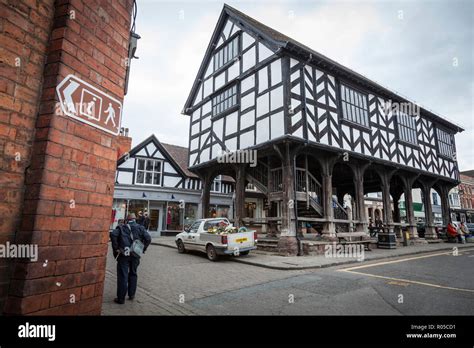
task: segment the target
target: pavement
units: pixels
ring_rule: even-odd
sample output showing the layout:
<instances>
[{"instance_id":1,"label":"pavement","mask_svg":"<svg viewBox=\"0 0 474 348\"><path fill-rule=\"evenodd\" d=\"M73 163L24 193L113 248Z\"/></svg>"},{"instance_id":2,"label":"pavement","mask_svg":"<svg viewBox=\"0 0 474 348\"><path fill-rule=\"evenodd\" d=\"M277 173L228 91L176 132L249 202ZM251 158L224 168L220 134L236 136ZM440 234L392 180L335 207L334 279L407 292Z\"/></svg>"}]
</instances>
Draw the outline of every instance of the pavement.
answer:
<instances>
[{"instance_id":1,"label":"pavement","mask_svg":"<svg viewBox=\"0 0 474 348\"><path fill-rule=\"evenodd\" d=\"M174 248L151 245L142 259L138 271L138 290L134 301L126 301L125 305L114 304L116 278L115 261L109 249L103 305L103 315L344 315L474 315L474 267L471 267L474 256L474 246L462 247L457 254L448 249L435 250L430 246L431 252L414 255L408 255L323 268L291 270L285 271L235 262L238 258L233 257L223 258L217 262L208 261L204 253L194 252L179 254Z\"/></svg>"},{"instance_id":2,"label":"pavement","mask_svg":"<svg viewBox=\"0 0 474 348\"><path fill-rule=\"evenodd\" d=\"M326 257L325 255L291 256L281 256L270 253L257 250L251 251L248 255L236 257L228 256L222 257L232 261L259 267L280 270L298 270L313 269L344 265L369 261L409 255L413 255L430 252L447 251L460 250L467 247L474 247L474 244L469 243L463 244L457 244L441 242L441 243L422 244L399 247L396 249L373 249L370 251L364 251L363 257ZM176 248L175 237L158 237L152 239L152 244L172 248Z\"/></svg>"}]
</instances>

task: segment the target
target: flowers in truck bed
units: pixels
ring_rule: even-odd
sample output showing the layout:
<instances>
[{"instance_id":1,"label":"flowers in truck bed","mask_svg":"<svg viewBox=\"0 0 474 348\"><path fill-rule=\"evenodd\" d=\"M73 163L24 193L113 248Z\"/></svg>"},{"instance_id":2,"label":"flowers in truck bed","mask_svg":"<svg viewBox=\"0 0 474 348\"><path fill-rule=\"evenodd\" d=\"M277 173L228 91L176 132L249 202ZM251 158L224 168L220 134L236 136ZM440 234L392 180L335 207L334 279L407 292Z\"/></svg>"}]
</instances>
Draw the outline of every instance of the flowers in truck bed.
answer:
<instances>
[{"instance_id":1,"label":"flowers in truck bed","mask_svg":"<svg viewBox=\"0 0 474 348\"><path fill-rule=\"evenodd\" d=\"M218 234L221 235L226 234L237 233L238 229L229 224L226 224L223 220L219 225L210 227L208 230L208 233Z\"/></svg>"}]
</instances>

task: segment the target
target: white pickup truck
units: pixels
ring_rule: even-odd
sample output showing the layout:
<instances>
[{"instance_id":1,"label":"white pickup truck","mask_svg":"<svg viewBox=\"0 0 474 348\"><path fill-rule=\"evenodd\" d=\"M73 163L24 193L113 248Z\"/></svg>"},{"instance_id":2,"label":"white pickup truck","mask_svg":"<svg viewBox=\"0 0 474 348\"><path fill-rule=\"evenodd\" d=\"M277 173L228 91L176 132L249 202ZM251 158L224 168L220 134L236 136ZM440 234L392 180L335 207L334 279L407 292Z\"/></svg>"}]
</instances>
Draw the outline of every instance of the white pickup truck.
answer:
<instances>
[{"instance_id":1,"label":"white pickup truck","mask_svg":"<svg viewBox=\"0 0 474 348\"><path fill-rule=\"evenodd\" d=\"M219 255L247 255L251 250L256 249L257 233L254 231L221 234L211 233L208 230L223 224L231 226L229 221L225 218L213 218L211 219L201 219L197 220L188 228L183 232L177 235L175 241L179 252L183 253L189 250L198 250L206 253L209 260L216 261Z\"/></svg>"}]
</instances>

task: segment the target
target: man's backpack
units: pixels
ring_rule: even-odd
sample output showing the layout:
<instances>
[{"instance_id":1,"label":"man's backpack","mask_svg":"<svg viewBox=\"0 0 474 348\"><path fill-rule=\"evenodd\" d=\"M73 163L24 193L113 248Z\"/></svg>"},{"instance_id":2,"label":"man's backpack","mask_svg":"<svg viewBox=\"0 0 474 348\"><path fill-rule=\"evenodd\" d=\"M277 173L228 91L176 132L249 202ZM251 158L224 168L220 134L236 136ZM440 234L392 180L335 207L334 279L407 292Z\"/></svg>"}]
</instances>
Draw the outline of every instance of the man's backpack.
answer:
<instances>
[{"instance_id":1,"label":"man's backpack","mask_svg":"<svg viewBox=\"0 0 474 348\"><path fill-rule=\"evenodd\" d=\"M132 244L130 248L130 252L132 256L139 258L143 255L144 251L144 244L140 239L136 238L134 238L133 231L129 225L131 240L132 238Z\"/></svg>"}]
</instances>

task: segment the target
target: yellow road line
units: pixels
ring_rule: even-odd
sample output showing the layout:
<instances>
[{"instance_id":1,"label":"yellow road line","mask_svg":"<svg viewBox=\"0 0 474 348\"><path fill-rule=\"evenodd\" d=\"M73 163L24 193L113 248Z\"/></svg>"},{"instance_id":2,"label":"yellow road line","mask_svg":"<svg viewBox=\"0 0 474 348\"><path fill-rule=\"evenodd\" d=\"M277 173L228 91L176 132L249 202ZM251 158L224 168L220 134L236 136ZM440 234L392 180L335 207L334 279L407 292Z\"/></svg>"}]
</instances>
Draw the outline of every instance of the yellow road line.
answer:
<instances>
[{"instance_id":1,"label":"yellow road line","mask_svg":"<svg viewBox=\"0 0 474 348\"><path fill-rule=\"evenodd\" d=\"M407 261L437 256L444 255L452 255L452 251L448 251L450 252L446 252L431 254L419 256L407 258L381 262L372 264L366 265L357 266L339 270L337 271L348 271L352 270L357 269L372 267L382 265L397 263ZM459 250L458 252L458 256L462 255L462 254Z\"/></svg>"},{"instance_id":2,"label":"yellow road line","mask_svg":"<svg viewBox=\"0 0 474 348\"><path fill-rule=\"evenodd\" d=\"M348 270L339 270L345 272L363 275L366 276L378 278L403 282L433 287L443 289L459 291L466 292L474 293L474 289L467 289L444 286L430 283L423 282L404 279L398 278L389 277L359 272Z\"/></svg>"},{"instance_id":3,"label":"yellow road line","mask_svg":"<svg viewBox=\"0 0 474 348\"><path fill-rule=\"evenodd\" d=\"M458 288L429 283L411 280L384 276L361 272L353 271L359 269L373 267L383 265L396 263L419 259L432 257L444 255L452 255L452 251L447 252L443 252L425 255L412 257L401 259L381 262L373 264L352 267L338 270L338 271L351 273L377 278L408 283L427 286L443 289L474 293L474 289L470 289ZM458 256L463 254L459 251L458 252ZM470 251L473 249L462 250L465 251Z\"/></svg>"}]
</instances>

